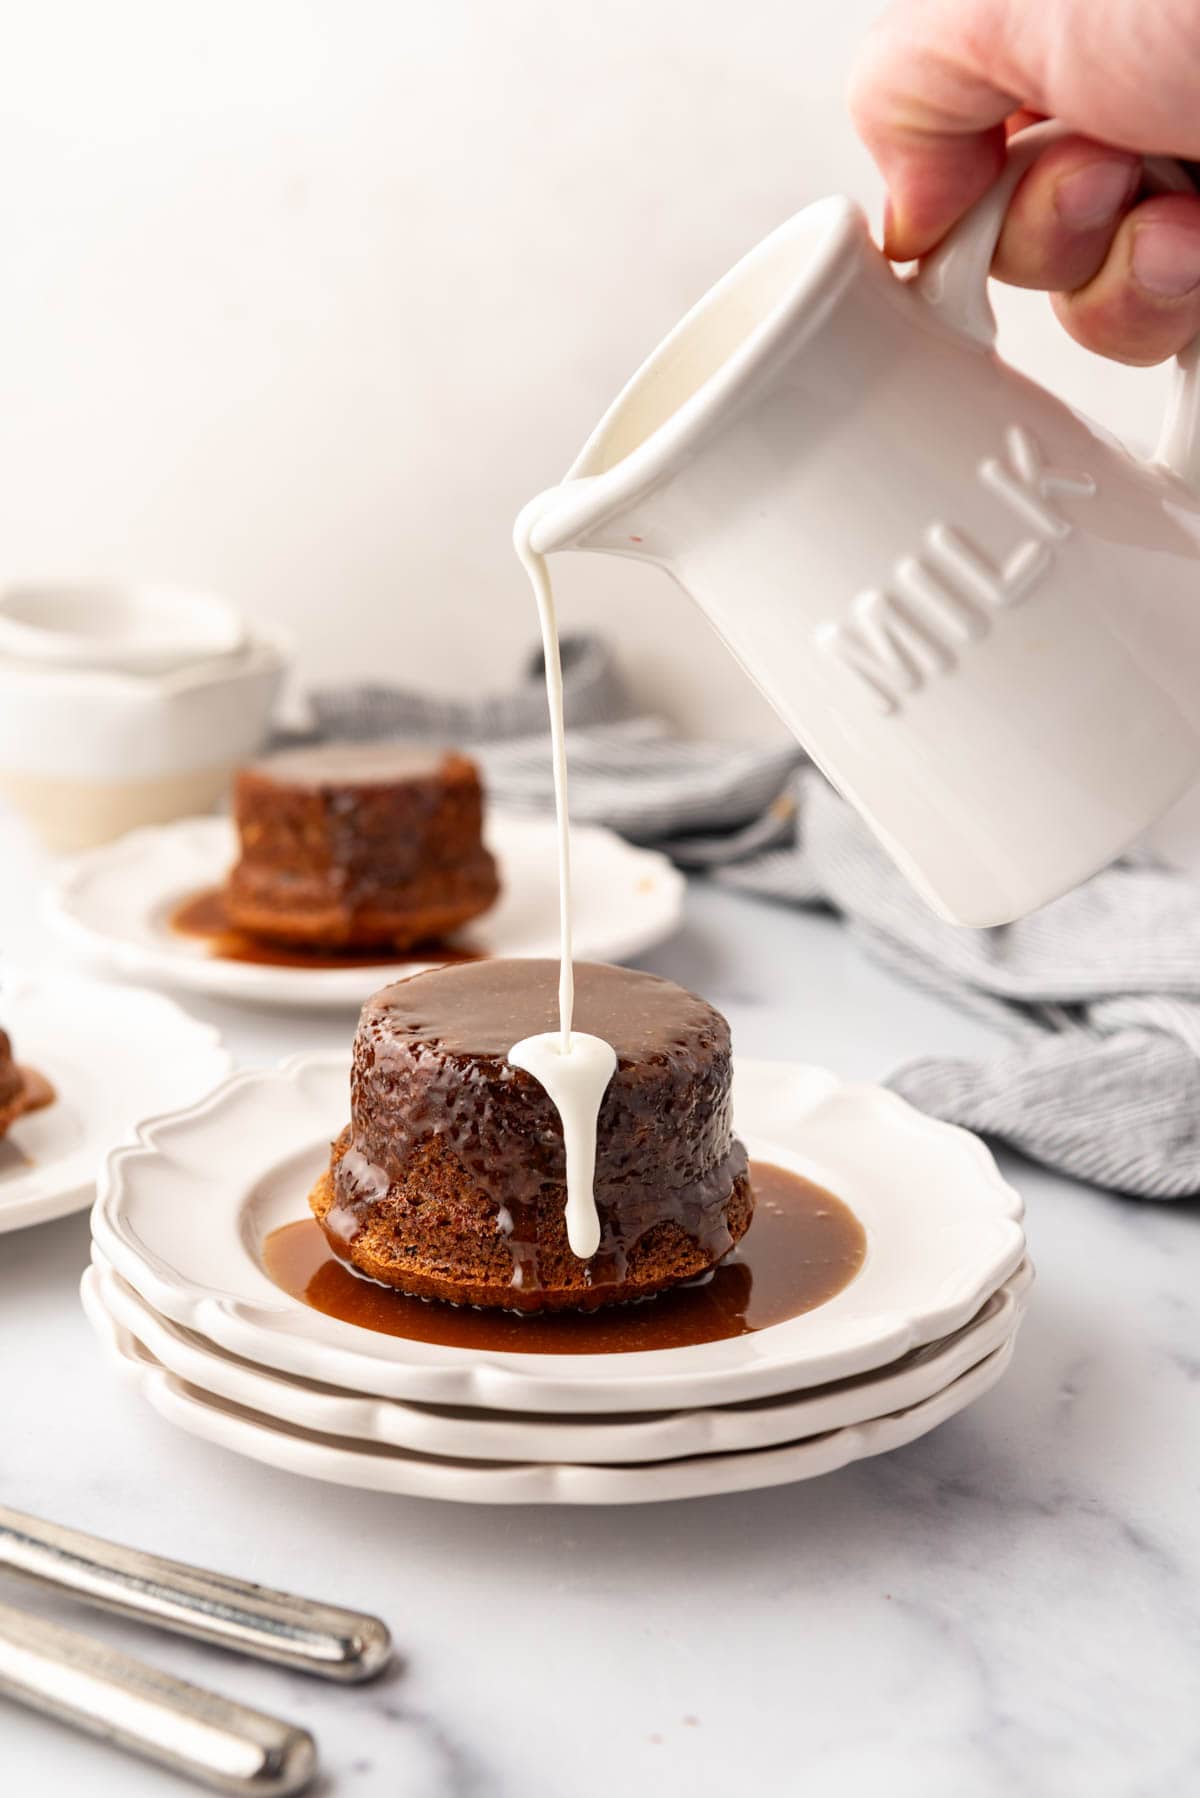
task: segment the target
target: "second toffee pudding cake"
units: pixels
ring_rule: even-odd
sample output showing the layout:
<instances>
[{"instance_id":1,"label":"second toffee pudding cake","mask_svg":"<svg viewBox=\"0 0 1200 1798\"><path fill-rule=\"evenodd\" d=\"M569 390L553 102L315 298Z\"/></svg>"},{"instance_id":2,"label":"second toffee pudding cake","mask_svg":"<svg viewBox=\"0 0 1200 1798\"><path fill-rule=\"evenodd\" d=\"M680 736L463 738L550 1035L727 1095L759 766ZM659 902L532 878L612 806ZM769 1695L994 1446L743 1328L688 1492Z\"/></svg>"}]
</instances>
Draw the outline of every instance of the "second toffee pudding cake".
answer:
<instances>
[{"instance_id":1,"label":"second toffee pudding cake","mask_svg":"<svg viewBox=\"0 0 1200 1798\"><path fill-rule=\"evenodd\" d=\"M0 1136L26 1110L25 1093L25 1080L22 1070L15 1062L10 1039L4 1031L0 1030Z\"/></svg>"},{"instance_id":2,"label":"second toffee pudding cake","mask_svg":"<svg viewBox=\"0 0 1200 1798\"><path fill-rule=\"evenodd\" d=\"M598 1113L594 1196L601 1229L599 1250L587 1261L575 1256L566 1236L564 1131L556 1106L536 1077L507 1061L513 1044L557 1025L558 961L500 960L440 968L387 987L364 1006L354 1048L350 1124L333 1146L330 1166L309 1199L335 1254L367 1277L419 1297L528 1311L591 1307L647 1296L703 1274L714 1266L747 1229L754 1208L746 1152L732 1132L730 1035L726 1020L703 1000L658 976L605 965L577 964L574 1028L610 1042L618 1060Z\"/></svg>"},{"instance_id":3,"label":"second toffee pudding cake","mask_svg":"<svg viewBox=\"0 0 1200 1798\"><path fill-rule=\"evenodd\" d=\"M476 764L459 753L402 744L342 744L283 751L239 771L233 803L242 853L229 878L225 905L236 928L269 941L321 949L407 948L441 938L488 909L499 891L495 862L482 840L483 796Z\"/></svg>"},{"instance_id":4,"label":"second toffee pudding cake","mask_svg":"<svg viewBox=\"0 0 1200 1798\"><path fill-rule=\"evenodd\" d=\"M6 1032L0 1028L0 1138L22 1117L51 1103L54 1095L49 1083L39 1074L18 1064L14 1057L11 1040Z\"/></svg>"}]
</instances>

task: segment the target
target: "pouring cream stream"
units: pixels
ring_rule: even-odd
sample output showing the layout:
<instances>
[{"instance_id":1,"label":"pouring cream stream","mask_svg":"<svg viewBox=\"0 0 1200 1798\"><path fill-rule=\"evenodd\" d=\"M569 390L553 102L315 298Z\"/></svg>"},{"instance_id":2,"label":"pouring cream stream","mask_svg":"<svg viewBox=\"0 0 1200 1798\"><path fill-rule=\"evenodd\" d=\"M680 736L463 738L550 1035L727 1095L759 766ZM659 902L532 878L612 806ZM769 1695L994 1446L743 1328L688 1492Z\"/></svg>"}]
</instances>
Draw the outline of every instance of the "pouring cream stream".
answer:
<instances>
[{"instance_id":1,"label":"pouring cream stream","mask_svg":"<svg viewBox=\"0 0 1200 1798\"><path fill-rule=\"evenodd\" d=\"M594 1195L597 1125L600 1105L618 1063L614 1048L602 1039L573 1029L574 988L572 954L570 841L561 657L555 604L546 559L531 547L531 532L547 495L539 496L523 509L513 530L516 552L531 581L540 622L550 720L558 846L560 934L559 1030L523 1038L510 1049L507 1060L539 1080L558 1110L563 1127L566 1189L566 1230L572 1253L588 1260L599 1247L601 1231Z\"/></svg>"}]
</instances>

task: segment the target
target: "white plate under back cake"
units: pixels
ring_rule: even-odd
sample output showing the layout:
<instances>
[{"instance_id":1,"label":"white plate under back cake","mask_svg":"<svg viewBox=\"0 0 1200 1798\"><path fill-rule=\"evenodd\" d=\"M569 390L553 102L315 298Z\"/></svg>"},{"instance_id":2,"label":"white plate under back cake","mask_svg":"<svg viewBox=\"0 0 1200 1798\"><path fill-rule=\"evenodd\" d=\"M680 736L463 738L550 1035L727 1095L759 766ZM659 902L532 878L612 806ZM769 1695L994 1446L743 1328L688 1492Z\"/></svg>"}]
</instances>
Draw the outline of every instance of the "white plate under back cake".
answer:
<instances>
[{"instance_id":1,"label":"white plate under back cake","mask_svg":"<svg viewBox=\"0 0 1200 1798\"><path fill-rule=\"evenodd\" d=\"M286 1006L356 1008L381 985L439 963L389 960L385 953L372 965L300 968L221 959L203 941L174 931L169 920L180 903L198 891L220 885L237 854L236 831L228 818L207 816L139 830L77 858L62 874L49 898L50 919L63 938L88 957L122 974L172 987L257 1003ZM599 825L576 825L572 832L572 854L576 872L575 953L578 960L620 962L643 952L672 934L682 917L684 879L662 854L630 845ZM484 836L498 863L502 889L496 905L461 933L472 948L491 956L538 957L558 954L558 896L552 820L488 813Z\"/></svg>"},{"instance_id":2,"label":"white plate under back cake","mask_svg":"<svg viewBox=\"0 0 1200 1798\"><path fill-rule=\"evenodd\" d=\"M257 1366L379 1397L540 1413L640 1412L736 1402L801 1390L883 1367L917 1347L961 1329L1025 1258L1021 1203L978 1138L924 1116L881 1088L843 1083L821 1070L788 1063L734 1062L734 1116L752 1156L790 1167L836 1194L859 1216L868 1240L859 1275L823 1306L758 1333L692 1347L608 1356L483 1353L376 1334L318 1312L280 1291L263 1270L260 1248L270 1230L306 1215L306 1194L347 1114L348 1056L299 1056L280 1067L237 1075L199 1104L154 1122L110 1157L93 1216L93 1235L104 1257L155 1312Z\"/></svg>"}]
</instances>

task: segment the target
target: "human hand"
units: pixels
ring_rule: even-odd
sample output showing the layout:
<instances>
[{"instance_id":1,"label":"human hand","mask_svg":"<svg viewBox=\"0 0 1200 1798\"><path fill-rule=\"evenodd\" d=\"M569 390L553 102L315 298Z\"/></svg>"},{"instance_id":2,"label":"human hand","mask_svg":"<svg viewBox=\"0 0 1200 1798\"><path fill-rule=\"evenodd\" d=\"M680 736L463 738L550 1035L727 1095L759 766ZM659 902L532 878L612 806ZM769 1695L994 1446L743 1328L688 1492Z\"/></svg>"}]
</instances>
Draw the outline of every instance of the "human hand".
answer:
<instances>
[{"instance_id":1,"label":"human hand","mask_svg":"<svg viewBox=\"0 0 1200 1798\"><path fill-rule=\"evenodd\" d=\"M1013 194L992 269L1003 282L1051 291L1056 314L1072 336L1094 351L1134 364L1158 363L1200 334L1200 195L1144 195L1142 156L1153 153L1200 159L1200 3L1196 0L898 0L867 38L852 80L850 103L857 127L884 175L890 193L884 247L893 260L908 260L930 250L992 183L1004 162L1006 136L1040 116L1065 122L1071 132L1043 152Z\"/></svg>"}]
</instances>

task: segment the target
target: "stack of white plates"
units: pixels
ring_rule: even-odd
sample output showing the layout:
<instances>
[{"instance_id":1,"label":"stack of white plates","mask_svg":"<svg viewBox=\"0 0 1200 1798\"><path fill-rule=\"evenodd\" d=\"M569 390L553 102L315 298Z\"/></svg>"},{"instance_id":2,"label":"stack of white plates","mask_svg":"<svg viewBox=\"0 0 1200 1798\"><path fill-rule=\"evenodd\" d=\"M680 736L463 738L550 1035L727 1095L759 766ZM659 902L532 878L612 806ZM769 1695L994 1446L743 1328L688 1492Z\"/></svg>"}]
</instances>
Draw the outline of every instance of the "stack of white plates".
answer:
<instances>
[{"instance_id":1,"label":"stack of white plates","mask_svg":"<svg viewBox=\"0 0 1200 1798\"><path fill-rule=\"evenodd\" d=\"M82 1289L88 1316L117 1363L164 1417L210 1442L291 1471L355 1487L473 1502L633 1503L745 1490L810 1477L913 1441L987 1392L1008 1367L1031 1278L1021 1223L1022 1205L976 1137L921 1116L892 1094L795 1064L740 1062L735 1071L735 1119L753 1157L791 1168L839 1195L864 1225L868 1248L860 1273L821 1307L754 1333L692 1347L602 1355L480 1352L378 1334L322 1313L283 1292L264 1271L263 1243L273 1229L306 1215L306 1196L348 1114L348 1059L310 1056L232 1079L201 1103L152 1123L112 1156L93 1215L94 1257Z\"/></svg>"}]
</instances>

